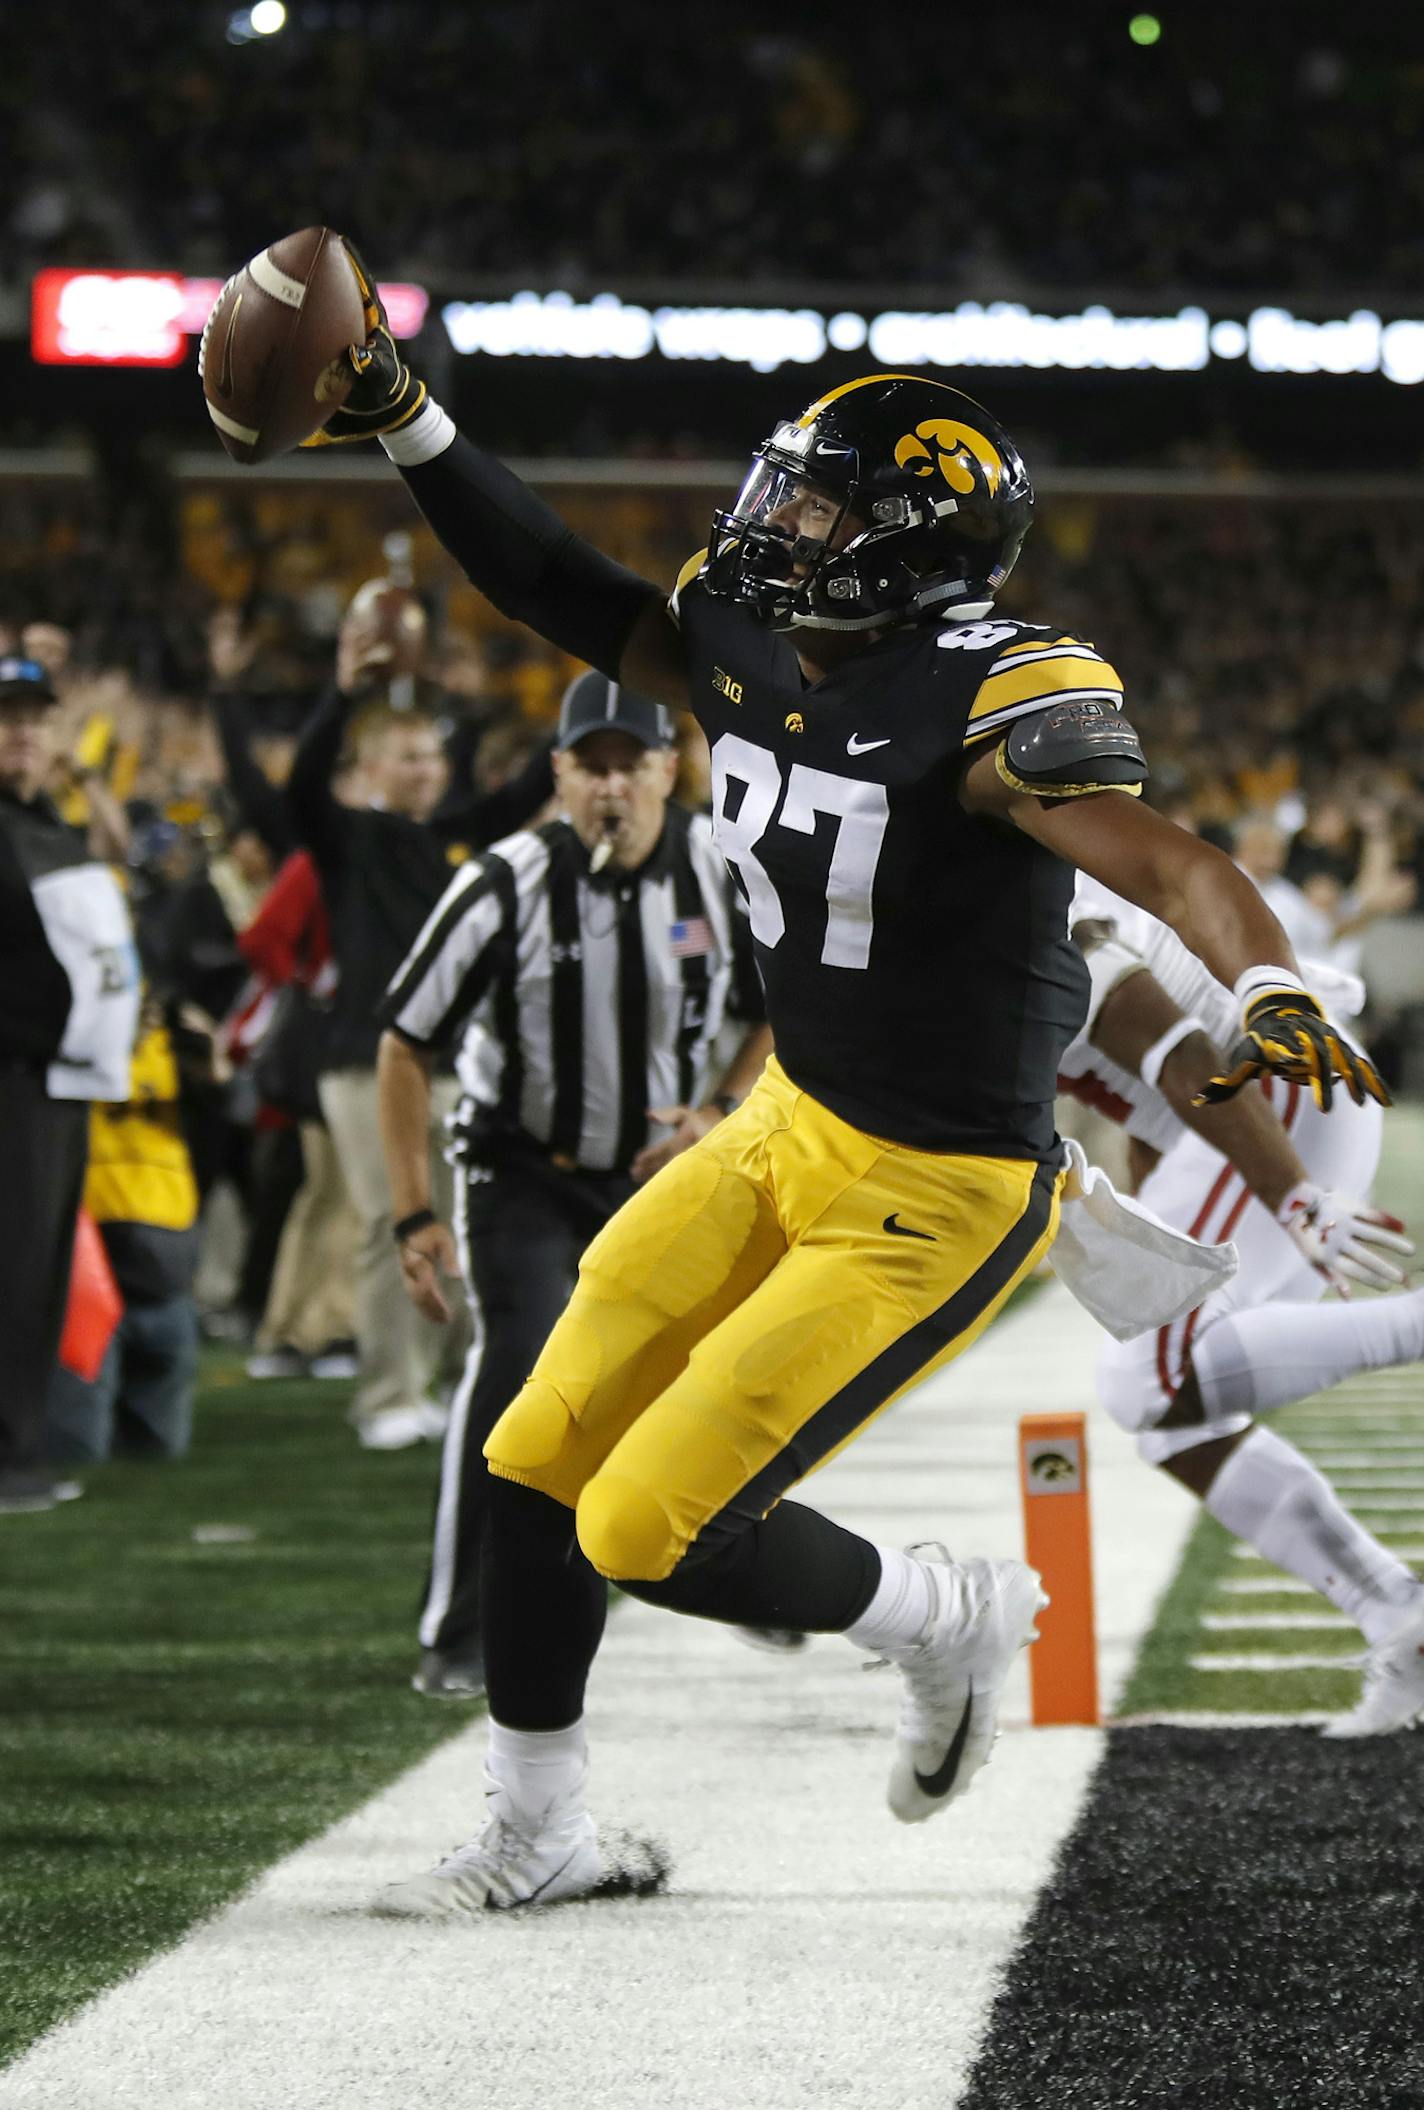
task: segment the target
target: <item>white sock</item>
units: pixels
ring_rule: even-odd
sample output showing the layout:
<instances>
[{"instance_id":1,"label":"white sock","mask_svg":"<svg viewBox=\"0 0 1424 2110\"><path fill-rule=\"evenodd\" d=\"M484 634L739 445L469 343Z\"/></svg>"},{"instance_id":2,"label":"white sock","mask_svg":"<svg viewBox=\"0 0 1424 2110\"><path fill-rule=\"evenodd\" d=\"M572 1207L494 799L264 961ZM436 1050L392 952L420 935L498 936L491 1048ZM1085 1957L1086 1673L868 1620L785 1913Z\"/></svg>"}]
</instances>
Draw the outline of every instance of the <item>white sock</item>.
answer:
<instances>
[{"instance_id":1,"label":"white sock","mask_svg":"<svg viewBox=\"0 0 1424 2110\"><path fill-rule=\"evenodd\" d=\"M1206 1508L1219 1522L1277 1566L1307 1582L1357 1625L1371 1644L1385 1637L1424 1589L1408 1568L1348 1513L1320 1472L1293 1446L1268 1429L1254 1428L1223 1463L1203 1501Z\"/></svg>"},{"instance_id":2,"label":"white sock","mask_svg":"<svg viewBox=\"0 0 1424 2110\"><path fill-rule=\"evenodd\" d=\"M1277 1304L1226 1315L1215 1321L1192 1346L1191 1362L1209 1419L1217 1419L1238 1411L1257 1414L1328 1388L1366 1368L1382 1368L1424 1358L1424 1289L1357 1301L1315 1305Z\"/></svg>"},{"instance_id":3,"label":"white sock","mask_svg":"<svg viewBox=\"0 0 1424 2110\"><path fill-rule=\"evenodd\" d=\"M933 1604L931 1583L923 1562L902 1550L877 1547L881 1565L880 1579L873 1598L861 1617L844 1633L856 1648L880 1651L917 1645L924 1637L931 1618Z\"/></svg>"},{"instance_id":4,"label":"white sock","mask_svg":"<svg viewBox=\"0 0 1424 2110\"><path fill-rule=\"evenodd\" d=\"M486 1776L523 1815L540 1815L556 1801L579 1792L587 1772L587 1736L583 1717L565 1728L544 1732L518 1731L489 1718Z\"/></svg>"}]
</instances>

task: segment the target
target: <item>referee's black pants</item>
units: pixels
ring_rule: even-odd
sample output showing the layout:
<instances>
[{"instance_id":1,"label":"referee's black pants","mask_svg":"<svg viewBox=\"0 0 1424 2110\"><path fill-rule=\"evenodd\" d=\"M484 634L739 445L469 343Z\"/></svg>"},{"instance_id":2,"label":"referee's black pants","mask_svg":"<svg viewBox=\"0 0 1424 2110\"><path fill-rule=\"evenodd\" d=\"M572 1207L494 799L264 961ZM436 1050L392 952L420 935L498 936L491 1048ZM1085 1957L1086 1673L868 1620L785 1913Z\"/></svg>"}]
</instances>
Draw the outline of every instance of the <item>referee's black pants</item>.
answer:
<instances>
[{"instance_id":1,"label":"referee's black pants","mask_svg":"<svg viewBox=\"0 0 1424 2110\"><path fill-rule=\"evenodd\" d=\"M89 1112L87 1103L49 1098L40 1066L0 1060L0 1475L42 1468L47 1393L62 1334L67 1303L75 1226L87 1163Z\"/></svg>"},{"instance_id":2,"label":"referee's black pants","mask_svg":"<svg viewBox=\"0 0 1424 2110\"><path fill-rule=\"evenodd\" d=\"M584 1247L634 1189L630 1180L619 1174L560 1170L534 1145L501 1143L488 1161L456 1164L456 1232L473 1308L474 1336L443 1448L430 1569L420 1627L421 1645L457 1656L475 1655L481 1648L481 1558L491 1485L482 1449L493 1426L523 1384L572 1292ZM603 1598L606 1588L574 1546L569 1557L587 1569L589 1588Z\"/></svg>"}]
</instances>

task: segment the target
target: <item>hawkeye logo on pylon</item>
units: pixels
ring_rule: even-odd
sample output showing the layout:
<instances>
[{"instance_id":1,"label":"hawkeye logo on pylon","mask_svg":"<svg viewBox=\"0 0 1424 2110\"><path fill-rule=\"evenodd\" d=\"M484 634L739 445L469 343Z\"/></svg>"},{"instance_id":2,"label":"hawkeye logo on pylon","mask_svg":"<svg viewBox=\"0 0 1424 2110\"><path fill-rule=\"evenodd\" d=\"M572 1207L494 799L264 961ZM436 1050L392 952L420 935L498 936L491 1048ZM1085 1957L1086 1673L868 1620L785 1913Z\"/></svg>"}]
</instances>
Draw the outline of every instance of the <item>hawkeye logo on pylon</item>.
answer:
<instances>
[{"instance_id":1,"label":"hawkeye logo on pylon","mask_svg":"<svg viewBox=\"0 0 1424 2110\"><path fill-rule=\"evenodd\" d=\"M1083 1484L1083 1463L1080 1445L1075 1438L1063 1437L1052 1441L1034 1440L1027 1444L1025 1451L1025 1466L1029 1492L1058 1494L1081 1491Z\"/></svg>"},{"instance_id":2,"label":"hawkeye logo on pylon","mask_svg":"<svg viewBox=\"0 0 1424 2110\"><path fill-rule=\"evenodd\" d=\"M983 434L961 422L930 418L902 436L895 446L894 458L898 466L919 478L932 477L937 471L957 494L968 495L976 488L975 462L979 465L991 496L995 494L1004 474L1004 464L996 449Z\"/></svg>"}]
</instances>

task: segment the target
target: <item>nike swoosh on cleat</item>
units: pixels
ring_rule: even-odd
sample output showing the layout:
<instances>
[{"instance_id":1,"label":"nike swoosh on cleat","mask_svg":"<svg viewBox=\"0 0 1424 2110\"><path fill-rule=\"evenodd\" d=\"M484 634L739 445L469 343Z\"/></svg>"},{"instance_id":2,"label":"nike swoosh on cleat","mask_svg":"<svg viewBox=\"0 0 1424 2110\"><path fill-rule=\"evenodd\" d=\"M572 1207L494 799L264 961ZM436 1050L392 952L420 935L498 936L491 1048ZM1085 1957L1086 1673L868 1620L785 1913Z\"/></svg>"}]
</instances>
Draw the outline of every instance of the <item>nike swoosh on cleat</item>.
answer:
<instances>
[{"instance_id":1,"label":"nike swoosh on cleat","mask_svg":"<svg viewBox=\"0 0 1424 2110\"><path fill-rule=\"evenodd\" d=\"M959 1724L943 1761L933 1773L926 1775L915 1769L914 1777L921 1791L933 1799L942 1799L954 1785L971 1722L974 1700L973 1688L971 1683Z\"/></svg>"},{"instance_id":2,"label":"nike swoosh on cleat","mask_svg":"<svg viewBox=\"0 0 1424 2110\"><path fill-rule=\"evenodd\" d=\"M883 1229L891 1234L924 1240L928 1242L937 1242L934 1235L905 1226L899 1222L897 1212L893 1212L883 1220Z\"/></svg>"},{"instance_id":3,"label":"nike swoosh on cleat","mask_svg":"<svg viewBox=\"0 0 1424 2110\"><path fill-rule=\"evenodd\" d=\"M856 755L890 744L890 736L874 740L861 740L858 735L851 735L847 741L847 754Z\"/></svg>"}]
</instances>

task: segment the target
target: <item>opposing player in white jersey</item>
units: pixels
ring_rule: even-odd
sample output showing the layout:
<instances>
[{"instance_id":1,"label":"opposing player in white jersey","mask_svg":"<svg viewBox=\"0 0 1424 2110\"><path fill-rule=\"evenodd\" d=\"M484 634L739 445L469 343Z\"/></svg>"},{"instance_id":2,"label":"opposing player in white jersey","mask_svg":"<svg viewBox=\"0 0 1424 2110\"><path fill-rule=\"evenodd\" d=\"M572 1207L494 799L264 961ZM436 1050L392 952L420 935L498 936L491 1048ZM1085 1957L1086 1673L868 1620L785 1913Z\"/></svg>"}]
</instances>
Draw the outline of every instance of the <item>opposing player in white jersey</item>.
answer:
<instances>
[{"instance_id":1,"label":"opposing player in white jersey","mask_svg":"<svg viewBox=\"0 0 1424 2110\"><path fill-rule=\"evenodd\" d=\"M1350 1281L1397 1287L1404 1278L1386 1254L1412 1252L1398 1222L1366 1201L1381 1151L1381 1109L1339 1096L1323 1113L1303 1087L1268 1078L1218 1106L1193 1106L1236 1030L1234 1002L1160 922L1088 879L1073 897L1072 928L1089 964L1092 987L1087 1021L1060 1062L1059 1088L1124 1124L1142 1199L1162 1220L1208 1244L1234 1240L1241 1256L1236 1278L1183 1319L1132 1340L1107 1343L1098 1368L1099 1397L1116 1422L1135 1433L1140 1454L1193 1490L1219 1522L1278 1566L1305 1580L1359 1626L1369 1646L1362 1702L1324 1732L1349 1737L1388 1733L1424 1714L1424 1585L1346 1510L1327 1481L1298 1450L1255 1417L1358 1373L1424 1358L1424 1288L1361 1302L1319 1302L1328 1287L1348 1298ZM1357 984L1352 1006L1344 989L1329 991L1337 1016L1360 1008Z\"/></svg>"}]
</instances>

